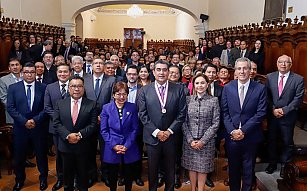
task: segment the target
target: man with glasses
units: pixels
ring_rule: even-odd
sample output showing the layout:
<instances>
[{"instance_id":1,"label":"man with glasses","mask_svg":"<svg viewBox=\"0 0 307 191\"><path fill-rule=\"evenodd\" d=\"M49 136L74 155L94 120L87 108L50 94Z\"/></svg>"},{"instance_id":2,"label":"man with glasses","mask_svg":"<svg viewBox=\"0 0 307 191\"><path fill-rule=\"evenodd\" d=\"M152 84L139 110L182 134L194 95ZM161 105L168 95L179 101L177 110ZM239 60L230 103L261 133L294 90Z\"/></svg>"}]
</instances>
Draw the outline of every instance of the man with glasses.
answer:
<instances>
[{"instance_id":1,"label":"man with glasses","mask_svg":"<svg viewBox=\"0 0 307 191\"><path fill-rule=\"evenodd\" d=\"M302 103L304 94L304 78L301 76L290 71L292 64L292 58L286 55L281 55L277 61L277 65L278 71L271 73L267 75L267 81L266 86L268 91L269 109L269 139L268 146L269 160L270 164L266 169L266 173L271 174L277 169L278 156L277 153L277 141L281 140L282 144L282 150L280 158L281 166L280 176L283 178L284 173L283 168L285 163L292 161L292 155L294 147L293 137L295 124L297 119L297 114L298 110Z\"/></svg>"},{"instance_id":2,"label":"man with glasses","mask_svg":"<svg viewBox=\"0 0 307 191\"><path fill-rule=\"evenodd\" d=\"M18 191L23 187L26 176L25 173L25 167L26 153L29 141L31 141L35 151L38 168L40 175L39 177L40 181L40 190L46 190L48 186L47 184L48 168L48 162L46 150L46 143L47 133L45 129L41 126L44 118L44 93L47 86L42 83L40 83L35 80L35 75L36 73L34 64L27 62L23 68L23 80L14 84L9 87L7 97L7 110L14 120L14 129L13 127L14 140L13 144L14 150L14 172L16 176L15 181L16 183L13 189L14 191Z\"/></svg>"},{"instance_id":3,"label":"man with glasses","mask_svg":"<svg viewBox=\"0 0 307 191\"><path fill-rule=\"evenodd\" d=\"M92 145L91 142L92 135L97 131L97 115L96 102L83 97L85 91L84 88L84 80L79 76L72 76L69 81L69 85L68 89L70 97L58 101L55 108L53 117L54 127L58 133L59 138L58 149L62 152L63 165L64 190L74 190L74 180L75 174L77 174L78 180L78 189L81 191L87 191L88 189L89 168L88 163Z\"/></svg>"}]
</instances>

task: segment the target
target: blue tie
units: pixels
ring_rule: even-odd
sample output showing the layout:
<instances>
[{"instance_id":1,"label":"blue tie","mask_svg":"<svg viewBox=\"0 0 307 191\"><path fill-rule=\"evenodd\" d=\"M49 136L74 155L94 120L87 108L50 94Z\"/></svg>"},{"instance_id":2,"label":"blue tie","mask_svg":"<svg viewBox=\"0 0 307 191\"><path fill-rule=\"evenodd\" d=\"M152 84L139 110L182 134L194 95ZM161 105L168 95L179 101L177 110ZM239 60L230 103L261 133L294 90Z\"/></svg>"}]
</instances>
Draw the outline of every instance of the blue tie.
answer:
<instances>
[{"instance_id":1,"label":"blue tie","mask_svg":"<svg viewBox=\"0 0 307 191\"><path fill-rule=\"evenodd\" d=\"M91 68L90 70L91 65L87 65L87 73L90 74L91 74Z\"/></svg>"},{"instance_id":2,"label":"blue tie","mask_svg":"<svg viewBox=\"0 0 307 191\"><path fill-rule=\"evenodd\" d=\"M99 94L99 80L101 79L97 78L99 79L96 79L95 88L95 92L97 98Z\"/></svg>"},{"instance_id":3,"label":"blue tie","mask_svg":"<svg viewBox=\"0 0 307 191\"><path fill-rule=\"evenodd\" d=\"M31 110L31 86L33 85L27 85L28 89L27 90L27 98L28 108L30 112Z\"/></svg>"}]
</instances>

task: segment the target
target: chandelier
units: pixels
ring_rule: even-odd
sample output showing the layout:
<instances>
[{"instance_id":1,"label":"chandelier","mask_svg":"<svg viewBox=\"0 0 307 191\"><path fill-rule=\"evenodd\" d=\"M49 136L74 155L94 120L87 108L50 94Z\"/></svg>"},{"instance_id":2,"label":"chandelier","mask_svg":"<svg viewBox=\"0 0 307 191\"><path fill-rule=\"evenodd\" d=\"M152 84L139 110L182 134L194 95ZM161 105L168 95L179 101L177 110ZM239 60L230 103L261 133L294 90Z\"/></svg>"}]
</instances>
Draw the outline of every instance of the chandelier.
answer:
<instances>
[{"instance_id":1,"label":"chandelier","mask_svg":"<svg viewBox=\"0 0 307 191\"><path fill-rule=\"evenodd\" d=\"M138 5L134 4L127 10L127 15L134 18L138 17L143 16L143 12L144 13L142 9L138 6Z\"/></svg>"}]
</instances>

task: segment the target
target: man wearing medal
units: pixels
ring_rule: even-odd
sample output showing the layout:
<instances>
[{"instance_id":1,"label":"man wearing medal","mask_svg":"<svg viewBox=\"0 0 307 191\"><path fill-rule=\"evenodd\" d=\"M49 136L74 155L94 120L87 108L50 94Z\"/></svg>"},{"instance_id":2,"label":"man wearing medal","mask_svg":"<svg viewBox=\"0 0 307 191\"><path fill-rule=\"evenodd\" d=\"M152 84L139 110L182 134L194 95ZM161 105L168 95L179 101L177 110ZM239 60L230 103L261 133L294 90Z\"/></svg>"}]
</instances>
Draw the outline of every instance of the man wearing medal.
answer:
<instances>
[{"instance_id":1,"label":"man wearing medal","mask_svg":"<svg viewBox=\"0 0 307 191\"><path fill-rule=\"evenodd\" d=\"M165 191L174 191L175 170L176 150L176 136L181 131L181 127L186 117L186 99L183 86L168 82L169 68L169 64L167 61L159 60L155 64L153 72L155 78L155 82L141 88L138 101L140 119L144 126L143 135L143 140L146 145L148 153L148 169L149 191L156 191L158 186L158 170L161 166L165 171Z\"/></svg>"}]
</instances>

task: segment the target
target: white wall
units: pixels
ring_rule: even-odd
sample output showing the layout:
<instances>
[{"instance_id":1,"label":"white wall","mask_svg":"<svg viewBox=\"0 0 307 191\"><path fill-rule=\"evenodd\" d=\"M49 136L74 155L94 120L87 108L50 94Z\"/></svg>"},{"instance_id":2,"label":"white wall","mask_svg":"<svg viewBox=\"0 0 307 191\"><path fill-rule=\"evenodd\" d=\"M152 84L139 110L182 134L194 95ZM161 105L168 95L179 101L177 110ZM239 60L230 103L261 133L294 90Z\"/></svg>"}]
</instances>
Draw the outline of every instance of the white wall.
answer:
<instances>
[{"instance_id":1,"label":"white wall","mask_svg":"<svg viewBox=\"0 0 307 191\"><path fill-rule=\"evenodd\" d=\"M196 23L195 21L191 16L184 12L180 11L180 12L176 18L176 34L174 39L192 39L197 42L198 40L198 35L194 34L196 33L194 26L199 23Z\"/></svg>"},{"instance_id":2,"label":"white wall","mask_svg":"<svg viewBox=\"0 0 307 191\"><path fill-rule=\"evenodd\" d=\"M307 1L305 0L287 0L287 5L286 16L287 18L291 18L294 19L297 15L300 20L301 15L302 16L307 15ZM288 13L288 7L293 7L293 11L292 13Z\"/></svg>"},{"instance_id":3,"label":"white wall","mask_svg":"<svg viewBox=\"0 0 307 191\"><path fill-rule=\"evenodd\" d=\"M61 0L6 0L1 0L1 6L4 10L3 16L11 18L16 18L28 21L30 21L47 24L61 26L62 24L62 17Z\"/></svg>"},{"instance_id":4,"label":"white wall","mask_svg":"<svg viewBox=\"0 0 307 191\"><path fill-rule=\"evenodd\" d=\"M209 0L209 21L208 19L209 26L209 30L222 28L231 26L242 25L255 22L262 23L264 8L265 0Z\"/></svg>"}]
</instances>

